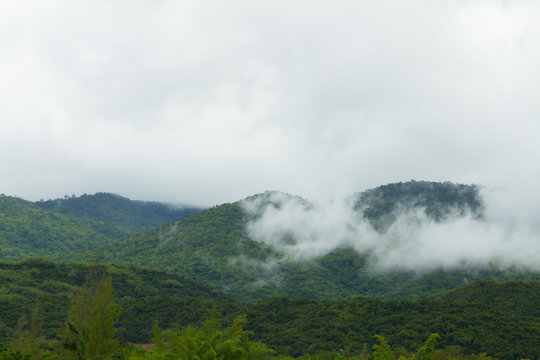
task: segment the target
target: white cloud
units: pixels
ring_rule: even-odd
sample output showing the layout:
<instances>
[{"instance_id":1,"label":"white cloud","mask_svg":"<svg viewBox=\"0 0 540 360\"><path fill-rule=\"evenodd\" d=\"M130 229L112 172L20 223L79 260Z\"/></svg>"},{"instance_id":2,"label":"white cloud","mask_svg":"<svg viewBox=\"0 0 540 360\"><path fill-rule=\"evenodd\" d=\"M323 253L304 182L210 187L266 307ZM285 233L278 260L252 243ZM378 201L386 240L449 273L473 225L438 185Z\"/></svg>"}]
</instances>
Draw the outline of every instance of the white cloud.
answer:
<instances>
[{"instance_id":1,"label":"white cloud","mask_svg":"<svg viewBox=\"0 0 540 360\"><path fill-rule=\"evenodd\" d=\"M490 195L485 197L486 211L482 220L470 214L461 214L457 211L440 222L428 217L422 208L401 210L397 212L397 218L385 232L376 231L368 221L346 201L333 201L329 203L316 203L308 205L304 200L279 193L268 193L264 196L247 199L241 204L250 218L246 230L251 239L271 245L285 255L289 261L309 260L329 253L337 248L348 247L368 256L368 262L373 270L404 269L419 271L438 269L453 269L465 266L487 265L496 263L502 267L517 266L540 271L540 223L537 219L525 218L519 213L513 213L512 202L500 201L505 195L499 191L490 191Z\"/></svg>"},{"instance_id":2,"label":"white cloud","mask_svg":"<svg viewBox=\"0 0 540 360\"><path fill-rule=\"evenodd\" d=\"M0 159L6 175L0 178L0 191L33 199L96 191L113 191L132 198L210 204L235 200L270 188L308 196L328 198L382 184L409 179L445 180L519 188L521 193L538 193L539 170L533 165L540 156L539 133L540 40L539 5L531 1L331 1L278 1L259 3L244 1L119 1L73 2L57 1L2 2L0 11Z\"/></svg>"}]
</instances>

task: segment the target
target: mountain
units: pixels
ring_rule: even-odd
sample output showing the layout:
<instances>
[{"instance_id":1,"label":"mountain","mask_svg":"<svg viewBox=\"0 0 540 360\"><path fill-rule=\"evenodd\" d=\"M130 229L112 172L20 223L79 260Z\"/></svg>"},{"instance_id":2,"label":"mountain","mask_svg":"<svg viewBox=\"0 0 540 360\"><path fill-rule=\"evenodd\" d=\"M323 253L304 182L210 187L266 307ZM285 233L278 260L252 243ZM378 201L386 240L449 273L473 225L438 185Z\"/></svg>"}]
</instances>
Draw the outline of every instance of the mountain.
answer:
<instances>
[{"instance_id":1,"label":"mountain","mask_svg":"<svg viewBox=\"0 0 540 360\"><path fill-rule=\"evenodd\" d=\"M225 204L198 212L190 216L181 219L176 222L133 237L105 245L84 255L88 259L104 262L131 264L176 273L217 289L224 289L226 293L235 295L242 300L252 299L251 294L256 290L261 298L275 294L275 286L261 286L256 283L262 278L264 270L258 269L257 264L279 254L269 246L254 241L247 237L244 230L246 222L240 203ZM254 266L250 266L249 262L254 262Z\"/></svg>"},{"instance_id":2,"label":"mountain","mask_svg":"<svg viewBox=\"0 0 540 360\"><path fill-rule=\"evenodd\" d=\"M86 218L123 228L132 233L141 233L163 225L171 223L183 217L193 214L202 209L194 207L169 205L157 202L141 201L135 201L115 194L102 192L91 195L85 194L78 197L72 196L51 200L35 202L35 204L41 208L80 218Z\"/></svg>"},{"instance_id":3,"label":"mountain","mask_svg":"<svg viewBox=\"0 0 540 360\"><path fill-rule=\"evenodd\" d=\"M342 208L321 211L319 205L297 196L276 192L267 192L230 204L225 204L197 212L171 223L134 236L136 226L147 227L163 214L172 211L163 205L134 202L115 195L103 193L43 202L38 205L11 197L0 197L0 259L14 260L36 255L56 259L130 264L178 274L223 292L240 301L254 302L272 296L302 297L317 299L339 299L359 294L390 299L419 299L443 291L459 287L472 280L540 280L540 273L516 268L501 269L494 263L485 266L473 265L445 269L434 267L423 271L395 269L374 272L371 250L355 250L349 242L340 243L339 233L351 226L350 222L339 222L328 231L317 233L317 226ZM471 216L482 221L483 206L479 186L418 181L404 183L390 184L350 196L346 215L357 221L374 234L397 230L393 225L403 212L421 213L433 222L443 222L450 217ZM333 247L307 257L302 257L297 248L310 251L314 235ZM272 237L261 240L253 230L253 225L260 222L270 229ZM299 235L308 238L308 243L300 243ZM142 223L142 218L152 219L147 223Z\"/></svg>"},{"instance_id":4,"label":"mountain","mask_svg":"<svg viewBox=\"0 0 540 360\"><path fill-rule=\"evenodd\" d=\"M33 203L16 197L0 195L0 260L19 260L31 256L44 256L57 259L76 258L77 253L138 234L196 212L199 209L191 207L180 208L154 202L133 201L113 194L100 193L93 195L84 195L80 197L70 197Z\"/></svg>"},{"instance_id":5,"label":"mountain","mask_svg":"<svg viewBox=\"0 0 540 360\"><path fill-rule=\"evenodd\" d=\"M482 218L484 206L480 193L480 187L476 185L455 184L450 182L429 182L412 180L408 182L402 182L384 185L354 195L353 207L362 213L365 218L370 220L379 230L387 229L400 213L413 209L421 209L428 216L439 221L456 214L462 216L469 213L478 218Z\"/></svg>"},{"instance_id":6,"label":"mountain","mask_svg":"<svg viewBox=\"0 0 540 360\"><path fill-rule=\"evenodd\" d=\"M472 266L460 269L446 270L437 268L423 272L400 270L373 272L369 262L369 254L356 251L347 245L338 246L329 252L306 259L296 259L280 247L273 244L255 241L249 234L247 225L269 213L275 213L292 208L301 212L309 212L315 205L302 198L277 192L268 192L231 204L225 204L201 211L171 224L131 238L108 244L85 254L85 258L107 262L132 264L173 272L229 294L238 300L252 302L272 296L302 297L317 299L337 299L360 294L384 298L403 299L418 299L443 291L459 287L474 279L497 280L540 280L540 273L511 269L502 270L493 264L488 267ZM352 204L357 217L364 218L379 232L385 232L396 218L396 212L406 208L420 210L435 221L442 221L445 216L456 216L470 214L481 219L483 207L478 186L447 183L409 182L387 185L352 196ZM283 232L278 242L287 246L295 246L295 235ZM285 211L285 216L277 218L282 222L292 221ZM271 226L280 226L280 221Z\"/></svg>"},{"instance_id":7,"label":"mountain","mask_svg":"<svg viewBox=\"0 0 540 360\"><path fill-rule=\"evenodd\" d=\"M0 195L0 260L14 260L23 259L30 256L47 256L53 258L62 258L73 251L93 248L106 243L133 235L133 232L121 227L89 219L67 215L44 209L31 202L15 197Z\"/></svg>"}]
</instances>

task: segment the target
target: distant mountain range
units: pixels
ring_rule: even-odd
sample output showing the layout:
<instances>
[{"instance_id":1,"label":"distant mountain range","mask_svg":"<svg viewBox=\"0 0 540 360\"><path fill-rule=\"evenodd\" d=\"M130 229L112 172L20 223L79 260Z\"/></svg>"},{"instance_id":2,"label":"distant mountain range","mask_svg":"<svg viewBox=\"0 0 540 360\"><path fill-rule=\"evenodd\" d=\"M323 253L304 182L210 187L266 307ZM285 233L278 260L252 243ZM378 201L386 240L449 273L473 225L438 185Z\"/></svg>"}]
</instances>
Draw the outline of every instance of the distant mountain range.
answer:
<instances>
[{"instance_id":1,"label":"distant mountain range","mask_svg":"<svg viewBox=\"0 0 540 360\"><path fill-rule=\"evenodd\" d=\"M440 268L427 272L395 270L380 273L371 271L369 264L369 254L356 251L346 245L338 246L323 254L300 260L292 258L281 248L252 238L247 230L249 222L270 210L277 211L291 201L298 206L308 209L314 205L307 200L291 195L269 192L230 204L225 204L199 211L193 208L175 209L163 204L133 201L111 194L101 193L33 203L7 196L0 197L0 260L17 260L32 256L43 256L55 259L99 262L136 265L181 275L228 294L241 301L255 301L273 296L304 297L318 299L338 299L354 295L366 295L386 298L415 299L462 286L475 279L501 280L529 280L540 279L539 273L514 269L499 269L496 264L446 270ZM466 214L481 219L483 215L483 205L478 186L447 183L413 181L404 183L390 184L350 196L349 202L355 216L368 222L375 231L385 233L404 209L420 211L434 221L442 221L448 216L462 216ZM294 245L296 239L289 234L283 234L282 243ZM247 202L252 207L247 212Z\"/></svg>"},{"instance_id":2,"label":"distant mountain range","mask_svg":"<svg viewBox=\"0 0 540 360\"><path fill-rule=\"evenodd\" d=\"M197 207L166 204L157 202L143 201L134 201L116 194L99 192L93 195L84 194L78 197L73 196L61 198L53 200L39 201L35 203L38 207L67 215L71 215L80 218L85 218L124 228L133 233L141 233L163 225L171 223L183 217L193 214L202 209Z\"/></svg>"},{"instance_id":3,"label":"distant mountain range","mask_svg":"<svg viewBox=\"0 0 540 360\"><path fill-rule=\"evenodd\" d=\"M0 195L0 342L9 341L22 315L40 312L44 336L53 339L64 320L71 290L84 283L89 268L112 274L115 297L122 310L118 325L121 339L134 342L150 342L153 321L158 320L161 327L201 323L213 315L226 323L239 314L247 314L246 329L253 332L253 337L281 353L295 356L336 351L350 345L358 353L365 344L373 345L373 334L383 334L390 343L399 344L410 350L418 348L432 332L441 333L440 346L456 346L450 350L469 353L487 352L502 359L539 357L539 323L540 273L515 267L499 267L496 262L448 268L437 267L422 271L395 269L373 271L371 250L360 251L349 243L339 243L332 232L321 232L334 247L305 257L289 252L298 250L299 236L313 236L310 228L346 209L344 228L360 224L374 234L383 235L377 241L392 239L403 214L414 214L406 221L425 221L442 224L448 220L466 218L483 221L484 206L478 185L412 181L385 185L350 196L344 204L333 204L322 212L319 204L297 196L276 192L253 195L243 200L206 209L180 208L153 202L133 201L114 194L100 193L34 203L10 196ZM274 232L267 238L259 238L252 226L261 223ZM293 232L282 224L293 224ZM411 234L401 234L406 241Z\"/></svg>"},{"instance_id":4,"label":"distant mountain range","mask_svg":"<svg viewBox=\"0 0 540 360\"><path fill-rule=\"evenodd\" d=\"M0 195L0 260L18 260L33 256L43 256L62 259L69 258L71 253L90 249L125 238L174 221L200 210L192 207L180 208L154 202L133 201L114 194L98 193L94 195L84 195L80 197L70 197L33 203L13 196Z\"/></svg>"}]
</instances>

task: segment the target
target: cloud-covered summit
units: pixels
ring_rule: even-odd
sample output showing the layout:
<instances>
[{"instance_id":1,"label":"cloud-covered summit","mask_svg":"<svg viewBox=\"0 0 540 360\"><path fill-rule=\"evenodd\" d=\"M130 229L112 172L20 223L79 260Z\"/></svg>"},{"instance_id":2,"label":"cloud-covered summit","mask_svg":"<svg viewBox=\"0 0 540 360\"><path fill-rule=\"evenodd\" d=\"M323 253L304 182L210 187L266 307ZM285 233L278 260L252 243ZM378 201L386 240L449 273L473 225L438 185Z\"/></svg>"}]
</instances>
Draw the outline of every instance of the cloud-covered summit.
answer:
<instances>
[{"instance_id":1,"label":"cloud-covered summit","mask_svg":"<svg viewBox=\"0 0 540 360\"><path fill-rule=\"evenodd\" d=\"M492 216L489 209L495 205L478 186L447 183L421 182L409 182L382 186L343 200L336 200L325 203L312 202L279 193L266 193L262 196L246 199L243 203L243 208L251 219L247 226L247 232L253 239L273 246L285 254L288 260L308 260L324 255L341 248L349 248L367 256L373 270L405 269L415 271L498 265L502 268L514 266L539 271L540 234L533 224L516 221L501 222Z\"/></svg>"}]
</instances>

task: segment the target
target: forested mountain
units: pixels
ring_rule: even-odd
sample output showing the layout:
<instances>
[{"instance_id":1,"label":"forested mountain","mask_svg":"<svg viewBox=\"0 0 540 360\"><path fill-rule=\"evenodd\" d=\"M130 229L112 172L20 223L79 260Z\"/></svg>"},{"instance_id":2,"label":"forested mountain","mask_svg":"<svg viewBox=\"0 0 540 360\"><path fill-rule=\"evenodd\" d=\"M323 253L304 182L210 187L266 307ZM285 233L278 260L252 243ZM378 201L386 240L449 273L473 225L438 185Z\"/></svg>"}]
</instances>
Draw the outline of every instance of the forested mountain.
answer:
<instances>
[{"instance_id":1,"label":"forested mountain","mask_svg":"<svg viewBox=\"0 0 540 360\"><path fill-rule=\"evenodd\" d=\"M93 248L100 245L130 236L134 233L120 226L59 213L43 209L31 202L15 197L0 195L0 260L14 260L23 259L32 256L45 256L53 258L64 258L73 251Z\"/></svg>"},{"instance_id":2,"label":"forested mountain","mask_svg":"<svg viewBox=\"0 0 540 360\"><path fill-rule=\"evenodd\" d=\"M250 197L245 201L222 205L202 211L171 224L138 236L106 245L83 256L95 260L119 263L130 263L177 273L222 291L242 301L254 301L273 296L304 297L318 299L337 299L359 294L386 298L417 299L442 291L459 287L474 279L501 280L517 279L526 280L540 279L540 274L514 269L499 270L495 265L489 267L471 266L465 269L444 270L440 269L420 273L413 271L397 270L374 273L369 267L367 256L346 246L339 247L328 253L308 259L297 261L276 247L255 241L247 235L247 223L255 217L261 216L267 206L279 211L289 200L308 210L312 206L307 200L285 194L267 193ZM416 208L425 211L426 215L437 221L448 215L471 213L478 217L482 216L482 203L477 187L448 183L411 182L387 185L353 196L353 206L359 217L365 217L377 231L384 232L394 220L397 209ZM246 201L256 208L246 212ZM284 240L294 242L294 238Z\"/></svg>"},{"instance_id":3,"label":"forested mountain","mask_svg":"<svg viewBox=\"0 0 540 360\"><path fill-rule=\"evenodd\" d=\"M63 259L74 258L71 254L129 237L156 227L172 222L197 211L197 207L177 208L154 202L133 201L113 194L100 193L93 195L84 195L80 197L70 197L33 203L16 197L0 195L0 260L17 260L32 256L45 256L50 258Z\"/></svg>"},{"instance_id":4,"label":"forested mountain","mask_svg":"<svg viewBox=\"0 0 540 360\"><path fill-rule=\"evenodd\" d=\"M176 273L217 289L227 289L227 294L234 294L239 299L254 299L251 295L255 290L262 299L275 293L275 286L259 284L255 284L262 279L264 270L258 268L257 264L251 267L249 261L261 262L273 255L280 256L273 249L266 245L254 241L247 237L244 230L245 224L244 214L240 205L236 204L225 204L193 214L176 222L137 236L109 244L87 253L83 257L88 259L116 263L128 263Z\"/></svg>"},{"instance_id":5,"label":"forested mountain","mask_svg":"<svg viewBox=\"0 0 540 360\"><path fill-rule=\"evenodd\" d=\"M54 338L63 326L69 302L68 296L76 286L82 286L92 274L111 274L114 297L121 310L117 325L121 341L148 342L152 337L152 325L156 319L162 328L201 324L209 318L228 324L238 315L247 314L246 330L252 331L252 339L262 342L279 353L295 356L321 353L334 354L333 359L338 350L349 347L356 354L361 352L365 344L369 350L376 341L374 334L383 335L389 342L403 347L394 349L396 353L413 350L421 346L431 333L441 334L436 347L441 349L451 346L453 354L467 354L483 352L501 359L538 358L540 346L540 282L475 282L456 290L439 294L422 300L384 300L355 296L340 300L289 299L284 297L266 299L254 304L240 304L220 293L175 275L126 266L75 264L58 263L41 259L34 259L16 263L0 263L0 342L9 340L25 313L27 321L33 321L38 335L41 328L48 339Z\"/></svg>"},{"instance_id":6,"label":"forested mountain","mask_svg":"<svg viewBox=\"0 0 540 360\"><path fill-rule=\"evenodd\" d=\"M170 224L130 237L137 227L142 228L172 215L164 205L134 202L111 194L104 193L44 202L40 202L40 206L17 198L3 196L0 200L0 259L15 260L37 255L56 259L131 264L169 272L189 278L223 292L241 301L256 301L272 296L302 297L317 299L339 299L354 295L363 295L394 299L418 299L446 290L456 288L476 279L495 280L540 280L540 273L507 267L503 270L493 263L488 266L469 265L465 268L432 268L427 271L388 269L384 271L373 271L369 251L361 252L346 244L339 245L329 251L306 258L294 258L286 248L255 240L248 230L248 225L266 215L290 210L291 205L302 212L311 212L317 206L306 200L295 196L268 191L231 204L224 204L192 214ZM389 184L351 196L350 207L355 217L366 220L375 232L384 233L390 228L401 211L419 210L434 221L442 221L447 217L471 216L482 219L483 206L478 186L412 181L405 183ZM280 242L288 246L296 244L295 234L283 232ZM334 242L331 232L325 242ZM148 218L148 223L142 223L142 218ZM293 221L285 218L279 221ZM299 225L307 227L313 224Z\"/></svg>"},{"instance_id":7,"label":"forested mountain","mask_svg":"<svg viewBox=\"0 0 540 360\"><path fill-rule=\"evenodd\" d=\"M35 202L39 207L64 214L71 215L81 218L87 218L120 227L124 228L133 233L141 233L163 225L171 223L183 217L193 214L202 209L189 206L179 206L169 205L157 202L141 201L135 201L115 194L102 192L92 195L85 194L78 197L74 196L44 201Z\"/></svg>"},{"instance_id":8,"label":"forested mountain","mask_svg":"<svg viewBox=\"0 0 540 360\"><path fill-rule=\"evenodd\" d=\"M469 213L478 218L482 218L484 205L477 185L467 185L461 184L419 181L402 182L384 185L354 195L354 208L361 212L365 218L369 219L378 229L385 230L401 212L412 209L422 209L426 215L437 220L441 220L450 215L464 215Z\"/></svg>"},{"instance_id":9,"label":"forested mountain","mask_svg":"<svg viewBox=\"0 0 540 360\"><path fill-rule=\"evenodd\" d=\"M0 196L0 261L0 311L0 344L26 328L42 329L45 337L54 338L65 323L70 294L94 274L111 274L114 295L122 310L118 319L120 341L147 342L154 338L152 325L156 319L162 328L173 328L169 333L193 338L211 330L226 340L241 328L242 314L248 315L244 328L252 333L252 338L284 355L320 354L318 359L343 359L351 352L364 360L375 341L374 334L382 335L392 344L395 357L418 349L432 333L439 333L438 347L447 348L437 359L462 358L479 351L503 359L540 356L540 273L509 267L501 268L495 263L448 268L432 268L423 271L392 269L374 272L370 250L362 252L347 243L308 257L292 256L301 235L329 236L328 241L335 241L332 232L310 233L308 229L323 217L332 217L339 208L323 211L308 200L277 192L266 192L235 203L221 205L185 216L160 204L135 202L107 193L33 203L11 196ZM477 186L412 181L386 185L350 196L347 215L384 239L395 230L401 214L409 212L420 216L411 220L443 223L448 219L464 217L483 221L483 203ZM273 238L259 240L252 228L258 221L277 229ZM178 330L188 324L200 325L209 317L213 323L233 324L222 332L212 328ZM98 262L103 264L61 263L35 258L16 263L6 262L35 255L55 259ZM0 359L24 360L5 349L0 345ZM260 354L270 354L261 343L247 343L245 332L242 344L261 348ZM298 233L282 226L283 222L293 224L299 219ZM156 227L144 233L134 234L150 227ZM149 355L138 354L137 360Z\"/></svg>"}]
</instances>

